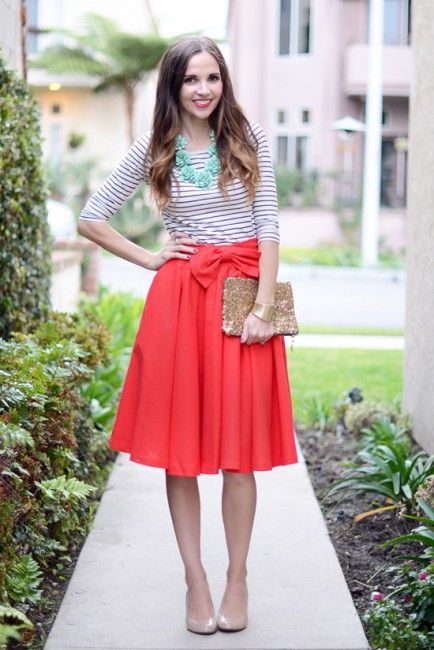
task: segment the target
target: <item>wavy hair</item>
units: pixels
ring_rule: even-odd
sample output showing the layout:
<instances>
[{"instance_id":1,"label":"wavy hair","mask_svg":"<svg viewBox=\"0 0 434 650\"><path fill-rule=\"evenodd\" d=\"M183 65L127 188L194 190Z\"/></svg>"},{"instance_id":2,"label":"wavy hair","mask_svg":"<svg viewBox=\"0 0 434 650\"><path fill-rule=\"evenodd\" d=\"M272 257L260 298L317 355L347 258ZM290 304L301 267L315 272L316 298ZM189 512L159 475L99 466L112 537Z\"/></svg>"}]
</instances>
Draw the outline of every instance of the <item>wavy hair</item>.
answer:
<instances>
[{"instance_id":1,"label":"wavy hair","mask_svg":"<svg viewBox=\"0 0 434 650\"><path fill-rule=\"evenodd\" d=\"M158 63L158 78L151 136L148 152L152 160L149 179L150 196L160 212L171 202L171 174L175 159L175 139L177 134L181 132L182 119L179 97L189 60L193 55L206 51L214 57L219 65L222 82L222 95L218 104L209 117L209 124L216 134L216 144L222 170L217 183L224 197L228 198L227 184L237 177L244 185L248 194L248 201L253 202L257 185L260 180L260 174L257 153L258 142L241 108L235 98L232 84L227 66L222 54L216 43L209 37L186 36L178 40L167 49Z\"/></svg>"}]
</instances>

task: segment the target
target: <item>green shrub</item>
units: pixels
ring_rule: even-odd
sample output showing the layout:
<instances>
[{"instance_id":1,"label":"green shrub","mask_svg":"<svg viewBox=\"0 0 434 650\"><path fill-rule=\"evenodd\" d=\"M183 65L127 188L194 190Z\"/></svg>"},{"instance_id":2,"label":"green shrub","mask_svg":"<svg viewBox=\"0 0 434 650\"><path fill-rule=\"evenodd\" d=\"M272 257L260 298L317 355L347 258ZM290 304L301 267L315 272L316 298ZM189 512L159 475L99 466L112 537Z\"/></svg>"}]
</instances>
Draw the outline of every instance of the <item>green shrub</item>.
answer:
<instances>
[{"instance_id":1,"label":"green shrub","mask_svg":"<svg viewBox=\"0 0 434 650\"><path fill-rule=\"evenodd\" d=\"M7 339L12 331L29 331L29 322L35 319L46 318L50 304L49 292L51 272L51 252L50 231L47 223L45 201L47 193L41 166L41 142L39 130L39 114L36 101L29 92L24 81L18 78L15 72L7 68L0 57L0 241L0 273L2 288L0 295L0 336Z\"/></svg>"},{"instance_id":2,"label":"green shrub","mask_svg":"<svg viewBox=\"0 0 434 650\"><path fill-rule=\"evenodd\" d=\"M109 351L109 362L96 368L91 382L82 384L82 395L90 405L94 423L105 428L110 426L114 417L127 366L129 361L139 322L144 306L144 300L126 292L109 292L107 288L100 284L98 300L95 301L83 295L79 305L79 309L91 314L108 329L111 335Z\"/></svg>"},{"instance_id":3,"label":"green shrub","mask_svg":"<svg viewBox=\"0 0 434 650\"><path fill-rule=\"evenodd\" d=\"M364 401L349 405L343 417L345 428L356 435L360 434L363 428L368 428L385 417L389 418L391 422L395 423L399 421L400 415L393 406L385 403L372 400L362 400Z\"/></svg>"},{"instance_id":4,"label":"green shrub","mask_svg":"<svg viewBox=\"0 0 434 650\"><path fill-rule=\"evenodd\" d=\"M290 168L284 165L280 165L275 168L276 185L279 208L288 206L293 204L294 198L294 194L299 194L302 198L301 202L304 207L313 206L317 205L318 201L317 196L319 180L318 172L315 170L305 172L295 168Z\"/></svg>"},{"instance_id":5,"label":"green shrub","mask_svg":"<svg viewBox=\"0 0 434 650\"><path fill-rule=\"evenodd\" d=\"M416 614L410 614L404 613L401 607L392 599L384 599L372 602L369 609L364 616L364 620L369 626L369 638L370 644L373 650L427 650L432 647L429 635L417 629Z\"/></svg>"},{"instance_id":6,"label":"green shrub","mask_svg":"<svg viewBox=\"0 0 434 650\"><path fill-rule=\"evenodd\" d=\"M39 601L41 570L52 570L51 559L68 549L70 542L87 531L92 519L95 505L89 496L103 485L116 454L107 445L108 431L93 422L90 405L81 393L84 385L90 385L97 368L109 361L108 350L111 334L91 311L84 309L76 314L52 312L46 322L32 323L33 331L28 334L13 332L9 341L0 339L0 371L2 378L0 386L0 601L8 606L33 605Z\"/></svg>"},{"instance_id":7,"label":"green shrub","mask_svg":"<svg viewBox=\"0 0 434 650\"><path fill-rule=\"evenodd\" d=\"M303 408L306 423L322 432L324 432L332 420L333 406L334 405L330 404L319 395L314 395L304 400Z\"/></svg>"},{"instance_id":8,"label":"green shrub","mask_svg":"<svg viewBox=\"0 0 434 650\"><path fill-rule=\"evenodd\" d=\"M7 647L7 643L11 639L18 641L24 641L31 638L33 634L33 624L25 614L19 610L13 607L0 605L0 647L2 650Z\"/></svg>"},{"instance_id":9,"label":"green shrub","mask_svg":"<svg viewBox=\"0 0 434 650\"><path fill-rule=\"evenodd\" d=\"M361 432L362 436L361 440L361 444L364 449L371 450L376 448L380 445L385 445L390 446L397 442L405 451L410 452L411 439L408 434L410 430L407 425L398 425L390 421L389 416L381 416L378 420L373 423L370 427L362 428Z\"/></svg>"},{"instance_id":10,"label":"green shrub","mask_svg":"<svg viewBox=\"0 0 434 650\"><path fill-rule=\"evenodd\" d=\"M110 293L100 286L99 302L83 297L75 314L51 312L45 322L31 321L29 333L14 332L9 341L0 340L0 523L0 600L5 606L4 611L13 612L14 605L27 609L32 606L44 609L44 582L38 582L42 572L62 582L64 561L69 561L69 545L87 533L92 523L95 510L116 453L108 447L108 439L127 365L145 301L132 295ZM0 639L14 638L26 644L33 644L33 636L42 632L10 614L2 618L0 613ZM41 589L42 596L40 605L38 593Z\"/></svg>"},{"instance_id":11,"label":"green shrub","mask_svg":"<svg viewBox=\"0 0 434 650\"><path fill-rule=\"evenodd\" d=\"M331 495L340 490L359 492L382 495L389 498L393 503L403 503L408 511L414 510L417 488L426 481L427 477L434 475L434 456L429 457L424 450L420 451L413 455L408 454L408 445L399 440L393 441L366 449L361 449L357 455L358 462L344 464L351 469L348 475L335 481L328 491L327 496Z\"/></svg>"}]
</instances>

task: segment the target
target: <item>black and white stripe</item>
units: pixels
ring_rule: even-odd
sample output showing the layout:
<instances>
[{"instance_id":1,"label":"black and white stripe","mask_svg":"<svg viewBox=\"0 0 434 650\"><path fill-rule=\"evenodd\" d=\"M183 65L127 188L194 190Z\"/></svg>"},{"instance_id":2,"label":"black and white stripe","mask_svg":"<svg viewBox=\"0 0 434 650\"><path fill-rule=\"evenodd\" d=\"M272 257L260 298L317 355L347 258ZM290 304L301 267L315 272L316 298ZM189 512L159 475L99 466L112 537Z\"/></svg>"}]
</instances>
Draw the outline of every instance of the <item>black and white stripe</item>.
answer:
<instances>
[{"instance_id":1,"label":"black and white stripe","mask_svg":"<svg viewBox=\"0 0 434 650\"><path fill-rule=\"evenodd\" d=\"M256 122L250 122L252 130L258 140L258 158L261 175L261 181L256 190L255 199L251 207L247 202L247 191L238 179L228 185L229 197L227 201L219 190L216 177L209 188L199 188L192 184L180 180L177 168L174 173L180 184L179 195L176 182L172 178L172 201L161 214L168 234L179 230L197 239L200 243L227 244L255 237L260 241L269 240L280 242L280 235L275 178L267 138L261 126ZM111 174L89 199L81 210L80 219L97 221L102 220L108 221L141 183L149 183L149 173L151 161L145 159L151 133L149 130L137 138L121 161ZM197 169L202 169L208 157L207 149L190 153L192 162Z\"/></svg>"}]
</instances>

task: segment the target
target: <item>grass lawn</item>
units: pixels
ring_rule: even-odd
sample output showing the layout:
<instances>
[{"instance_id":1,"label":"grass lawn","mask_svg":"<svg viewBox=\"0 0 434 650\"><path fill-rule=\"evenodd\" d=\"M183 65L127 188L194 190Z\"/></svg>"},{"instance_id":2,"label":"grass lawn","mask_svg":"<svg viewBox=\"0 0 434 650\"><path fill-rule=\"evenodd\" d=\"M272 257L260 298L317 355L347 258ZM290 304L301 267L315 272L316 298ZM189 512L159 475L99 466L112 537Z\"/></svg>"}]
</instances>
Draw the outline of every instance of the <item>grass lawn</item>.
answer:
<instances>
[{"instance_id":1,"label":"grass lawn","mask_svg":"<svg viewBox=\"0 0 434 650\"><path fill-rule=\"evenodd\" d=\"M403 351L399 350L322 349L312 348L295 348L293 350L287 349L288 368L295 419L301 423L306 423L306 417L303 411L304 400L316 395L331 405L345 392L356 386L362 389L364 398L391 402L402 390L402 377Z\"/></svg>"}]
</instances>

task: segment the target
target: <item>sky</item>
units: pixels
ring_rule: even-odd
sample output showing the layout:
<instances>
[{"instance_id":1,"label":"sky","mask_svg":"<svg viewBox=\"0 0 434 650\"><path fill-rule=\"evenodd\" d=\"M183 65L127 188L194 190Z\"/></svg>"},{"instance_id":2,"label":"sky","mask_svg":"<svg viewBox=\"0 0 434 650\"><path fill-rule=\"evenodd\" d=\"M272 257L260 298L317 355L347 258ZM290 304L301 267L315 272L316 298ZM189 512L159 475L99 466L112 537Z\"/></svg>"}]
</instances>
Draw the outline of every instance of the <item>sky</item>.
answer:
<instances>
[{"instance_id":1,"label":"sky","mask_svg":"<svg viewBox=\"0 0 434 650\"><path fill-rule=\"evenodd\" d=\"M203 34L215 38L223 38L225 35L228 0L149 0L150 5L158 24L160 32L162 36L169 37L179 33L190 33L199 30L203 30Z\"/></svg>"}]
</instances>

